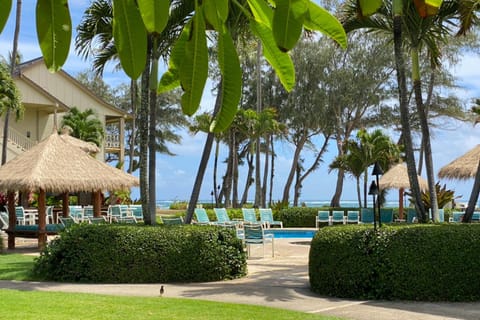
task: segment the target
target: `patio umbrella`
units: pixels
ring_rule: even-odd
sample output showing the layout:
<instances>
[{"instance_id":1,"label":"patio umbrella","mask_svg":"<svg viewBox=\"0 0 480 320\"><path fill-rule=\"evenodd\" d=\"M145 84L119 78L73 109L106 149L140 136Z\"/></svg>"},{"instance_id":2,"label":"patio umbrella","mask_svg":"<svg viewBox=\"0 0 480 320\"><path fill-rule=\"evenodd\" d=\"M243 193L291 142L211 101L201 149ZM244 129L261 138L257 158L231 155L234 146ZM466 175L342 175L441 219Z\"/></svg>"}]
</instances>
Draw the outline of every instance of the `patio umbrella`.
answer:
<instances>
[{"instance_id":1,"label":"patio umbrella","mask_svg":"<svg viewBox=\"0 0 480 320\"><path fill-rule=\"evenodd\" d=\"M480 157L480 145L478 145L463 155L454 160L440 169L438 176L441 178L457 179L464 180L475 177L479 165Z\"/></svg>"},{"instance_id":2,"label":"patio umbrella","mask_svg":"<svg viewBox=\"0 0 480 320\"><path fill-rule=\"evenodd\" d=\"M389 189L393 188L395 189L399 189L399 215L400 219L403 219L403 205L404 189L410 188L410 183L407 169L406 165L401 163L396 165L391 168L381 177L379 181L380 189ZM428 190L428 184L426 180L422 177L418 176L419 185L421 190Z\"/></svg>"},{"instance_id":3,"label":"patio umbrella","mask_svg":"<svg viewBox=\"0 0 480 320\"><path fill-rule=\"evenodd\" d=\"M11 191L39 191L39 246L44 245L45 238L40 239L42 234L45 230L45 192L58 192L65 193L71 191L86 191L97 192L103 190L115 190L128 189L139 184L138 178L106 164L91 156L77 146L68 142L68 138L53 132L49 137L22 154L0 167L0 189Z\"/></svg>"}]
</instances>

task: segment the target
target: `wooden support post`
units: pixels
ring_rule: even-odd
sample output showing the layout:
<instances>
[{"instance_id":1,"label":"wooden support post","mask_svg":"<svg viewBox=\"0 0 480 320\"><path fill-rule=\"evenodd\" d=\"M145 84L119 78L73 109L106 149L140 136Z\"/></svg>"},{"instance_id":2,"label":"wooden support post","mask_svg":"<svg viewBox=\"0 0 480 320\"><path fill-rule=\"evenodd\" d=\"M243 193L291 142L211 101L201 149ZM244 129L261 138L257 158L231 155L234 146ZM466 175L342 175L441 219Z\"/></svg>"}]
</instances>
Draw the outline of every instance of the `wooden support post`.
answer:
<instances>
[{"instance_id":1,"label":"wooden support post","mask_svg":"<svg viewBox=\"0 0 480 320\"><path fill-rule=\"evenodd\" d=\"M15 249L15 228L17 220L16 221L15 202L15 192L11 191L8 191L7 194L8 210L9 214L8 243L8 249Z\"/></svg>"},{"instance_id":2,"label":"wooden support post","mask_svg":"<svg viewBox=\"0 0 480 320\"><path fill-rule=\"evenodd\" d=\"M63 217L69 217L69 192L66 192L62 194L62 209Z\"/></svg>"},{"instance_id":3,"label":"wooden support post","mask_svg":"<svg viewBox=\"0 0 480 320\"><path fill-rule=\"evenodd\" d=\"M38 248L41 249L45 248L47 242L46 225L46 194L45 190L41 189L40 188L38 199Z\"/></svg>"},{"instance_id":4,"label":"wooden support post","mask_svg":"<svg viewBox=\"0 0 480 320\"><path fill-rule=\"evenodd\" d=\"M94 202L93 200L94 217L101 217L101 191L99 190L100 191L95 191L93 194Z\"/></svg>"}]
</instances>

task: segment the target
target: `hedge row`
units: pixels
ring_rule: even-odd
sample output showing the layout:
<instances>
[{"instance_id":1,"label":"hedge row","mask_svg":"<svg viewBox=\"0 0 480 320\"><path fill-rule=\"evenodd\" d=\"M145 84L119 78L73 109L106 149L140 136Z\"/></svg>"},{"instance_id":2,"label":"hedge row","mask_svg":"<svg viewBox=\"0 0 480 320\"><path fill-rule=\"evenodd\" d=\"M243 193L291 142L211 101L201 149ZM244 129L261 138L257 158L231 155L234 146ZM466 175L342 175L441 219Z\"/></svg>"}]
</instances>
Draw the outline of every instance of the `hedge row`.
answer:
<instances>
[{"instance_id":1,"label":"hedge row","mask_svg":"<svg viewBox=\"0 0 480 320\"><path fill-rule=\"evenodd\" d=\"M33 273L46 280L76 282L115 283L195 282L214 281L244 276L246 272L246 258L241 242L236 236L234 231L226 228L205 226L155 226L101 225L85 225L81 224L68 229L62 233L60 237L49 244L36 261Z\"/></svg>"},{"instance_id":2,"label":"hedge row","mask_svg":"<svg viewBox=\"0 0 480 320\"><path fill-rule=\"evenodd\" d=\"M309 271L311 290L317 293L336 297L366 299L391 299L433 301L476 301L480 299L480 270L478 263L480 256L480 224L469 224L449 225L434 225L384 226L376 234L371 226L343 226L320 229L312 241L309 262Z\"/></svg>"}]
</instances>

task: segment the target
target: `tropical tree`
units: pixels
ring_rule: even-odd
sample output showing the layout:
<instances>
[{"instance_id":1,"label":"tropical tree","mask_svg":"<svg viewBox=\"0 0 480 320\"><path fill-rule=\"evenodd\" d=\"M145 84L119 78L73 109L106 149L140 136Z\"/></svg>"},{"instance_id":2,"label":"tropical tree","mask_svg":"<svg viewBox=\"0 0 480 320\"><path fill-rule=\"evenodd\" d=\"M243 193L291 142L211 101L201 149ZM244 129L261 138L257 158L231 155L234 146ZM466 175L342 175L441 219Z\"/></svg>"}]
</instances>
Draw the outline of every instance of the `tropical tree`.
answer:
<instances>
[{"instance_id":1,"label":"tropical tree","mask_svg":"<svg viewBox=\"0 0 480 320\"><path fill-rule=\"evenodd\" d=\"M357 184L357 194L360 208L362 206L360 182L363 175L363 203L365 207L367 203L368 167L378 162L382 168L388 168L393 163L397 162L400 158L400 148L392 141L390 137L386 135L379 128L370 133L365 128L358 131L355 139L349 139L345 146L346 152L341 156L336 158L330 166L330 169L337 169L342 168L347 172L351 174L355 177Z\"/></svg>"},{"instance_id":2,"label":"tropical tree","mask_svg":"<svg viewBox=\"0 0 480 320\"><path fill-rule=\"evenodd\" d=\"M141 83L141 93L140 106L137 113L136 103L137 89L135 81L139 74L131 81L131 108L136 118L134 122L150 124L141 126L139 132L140 140L132 139L130 147L132 157L134 148L133 141L139 141L140 192L146 224L154 224L156 217L156 181L156 150L157 102L156 86L157 87L158 60L160 56L167 58L172 44L176 39L193 7L193 3L182 1L173 1L171 15L165 19L158 17L158 11L168 11L170 3L165 1L154 3L147 1L142 1L139 6L148 11L146 15L157 12L151 19L150 23L143 25L142 20L134 3L117 2L117 10L125 10L134 12L131 17L136 26L141 42L145 40L139 35L144 34L148 45L146 55L143 59L136 54L136 61L143 64ZM116 29L113 23L115 12L114 7L115 1L107 0L98 0L93 2L87 10L79 27L76 42L76 50L84 57L93 56L93 67L96 72L101 74L107 62L120 59L119 51L128 50L129 42L117 49L118 43L114 38L123 32L130 32L122 29L118 23ZM133 69L131 63L126 62L126 65L120 65L125 71ZM136 127L133 127L134 136L136 136ZM123 19L122 25L126 23Z\"/></svg>"},{"instance_id":3,"label":"tropical tree","mask_svg":"<svg viewBox=\"0 0 480 320\"><path fill-rule=\"evenodd\" d=\"M20 119L23 115L24 109L21 100L20 93L14 82L6 65L0 62L0 115L9 112L14 114L16 119Z\"/></svg>"},{"instance_id":4,"label":"tropical tree","mask_svg":"<svg viewBox=\"0 0 480 320\"><path fill-rule=\"evenodd\" d=\"M10 116L11 110L19 109L19 105L14 101L18 98L14 98L13 95L15 95L13 87L5 90L11 91L9 99L12 103L11 107L7 107L4 113L5 117L4 120L3 135L2 148L1 165L5 164L7 160L7 150L9 126ZM13 77L16 69L17 63L17 56L18 40L20 31L21 19L22 0L17 0L16 7L15 29L14 31L13 48L11 52L10 61L10 76ZM10 9L11 5L11 1L5 4L3 16L0 14L0 33L3 28L8 17L8 13Z\"/></svg>"},{"instance_id":5,"label":"tropical tree","mask_svg":"<svg viewBox=\"0 0 480 320\"><path fill-rule=\"evenodd\" d=\"M229 16L232 7L241 12L248 18L251 31L260 38L265 49L264 54L277 72L284 86L289 90L294 86L294 70L287 52L295 46L304 28L323 32L339 42L345 48L346 38L343 29L336 19L325 10L312 1L300 1L278 0L274 9L265 0L231 1L201 1L194 1L180 1L179 5L187 3L193 7L181 35L175 43L169 63L169 69L159 82L159 92L167 91L175 87L181 86L184 92L182 99L182 109L185 114L192 115L197 111L207 78L208 66L207 34L214 30L219 36L219 59L223 78L221 83L224 87L218 106L219 113L214 112L215 119L211 126L213 131L222 131L232 122L240 97L241 77L236 76L241 73L239 65L226 63L238 58L227 21L233 21ZM147 0L135 1L114 0L113 32L122 68L133 79L137 79L146 69L147 56L152 55L151 46L147 34L161 33L175 10L170 10L170 2ZM36 13L40 47L47 67L54 72L59 70L67 58L71 35L71 21L67 0L48 2L39 0ZM9 13L0 15L0 24L2 28L8 18ZM186 222L190 221L193 214L194 203L188 210ZM148 87L153 87L153 80Z\"/></svg>"},{"instance_id":6,"label":"tropical tree","mask_svg":"<svg viewBox=\"0 0 480 320\"><path fill-rule=\"evenodd\" d=\"M440 31L445 15L436 21L435 19L441 16L437 14L443 0L411 1L396 0L390 1L377 1L365 2L348 1L344 7L343 16L343 25L347 31L362 28L367 28L373 30L389 31L393 33L395 58L399 91L401 116L403 129L402 133L411 188L415 198L415 203L420 221L426 221L427 217L421 198L415 164L411 135L408 110L407 93L403 47L405 43L403 39L409 39L412 52L413 80L416 86L416 99L418 112L421 119L422 133L422 141L425 147L426 163L434 212L436 207L433 173L433 164L431 160L431 155L428 126L421 96L421 84L418 71L418 50L418 46L428 44L431 56L433 61L438 58L438 52L436 44L432 37L427 37L429 31L433 34ZM402 29L406 29L406 36L402 37ZM448 17L451 13L450 8L445 12ZM428 30L433 26L438 28L435 30ZM354 11L360 12L360 18ZM427 28L419 28L423 26Z\"/></svg>"},{"instance_id":7,"label":"tropical tree","mask_svg":"<svg viewBox=\"0 0 480 320\"><path fill-rule=\"evenodd\" d=\"M63 116L62 123L62 127L67 127L71 130L70 135L77 138L87 142L91 142L97 145L97 146L101 146L103 141L104 135L104 130L102 122L98 118L94 110L92 109L87 109L84 111L80 111L77 107L73 107Z\"/></svg>"}]
</instances>

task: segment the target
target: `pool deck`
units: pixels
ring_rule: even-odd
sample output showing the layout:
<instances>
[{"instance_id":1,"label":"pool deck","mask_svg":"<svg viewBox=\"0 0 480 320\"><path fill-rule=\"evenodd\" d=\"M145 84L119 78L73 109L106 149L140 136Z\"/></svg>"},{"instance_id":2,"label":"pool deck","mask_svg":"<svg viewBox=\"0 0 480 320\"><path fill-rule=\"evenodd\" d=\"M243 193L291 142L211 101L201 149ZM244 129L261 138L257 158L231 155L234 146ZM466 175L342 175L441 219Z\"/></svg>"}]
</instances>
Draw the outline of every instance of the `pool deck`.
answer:
<instances>
[{"instance_id":1,"label":"pool deck","mask_svg":"<svg viewBox=\"0 0 480 320\"><path fill-rule=\"evenodd\" d=\"M310 313L327 315L359 320L383 319L387 320L406 319L420 320L461 319L480 319L480 303L435 303L400 301L367 301L340 299L316 295L309 290L308 269L309 239L275 239L275 257L271 258L271 246L267 243L264 257L262 246L252 246L251 256L248 260L248 276L237 280L202 283L174 284L163 284L165 288L164 297L179 298L189 298L223 302L241 303L274 307L300 311ZM34 282L0 281L0 288L27 290L76 292L131 296L143 296L158 297L160 284L77 284L46 282ZM29 245L29 240L24 240L14 252L29 254L38 254L35 248Z\"/></svg>"}]
</instances>

